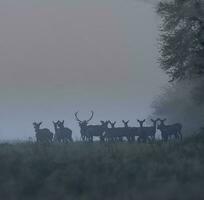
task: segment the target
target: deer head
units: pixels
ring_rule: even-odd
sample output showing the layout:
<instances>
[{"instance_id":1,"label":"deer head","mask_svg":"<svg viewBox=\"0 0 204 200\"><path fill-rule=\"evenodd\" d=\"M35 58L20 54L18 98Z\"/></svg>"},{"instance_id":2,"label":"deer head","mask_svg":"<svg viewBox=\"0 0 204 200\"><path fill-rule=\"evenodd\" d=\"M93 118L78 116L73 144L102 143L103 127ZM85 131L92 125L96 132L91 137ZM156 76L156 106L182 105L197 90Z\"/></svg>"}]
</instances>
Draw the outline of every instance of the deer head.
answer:
<instances>
[{"instance_id":1,"label":"deer head","mask_svg":"<svg viewBox=\"0 0 204 200\"><path fill-rule=\"evenodd\" d=\"M105 128L109 127L108 126L109 121L102 121L101 119L100 123L101 121L101 126Z\"/></svg>"},{"instance_id":2,"label":"deer head","mask_svg":"<svg viewBox=\"0 0 204 200\"><path fill-rule=\"evenodd\" d=\"M143 127L143 123L147 120L143 119L145 120L140 121L142 120L137 120L140 125L140 127Z\"/></svg>"},{"instance_id":3,"label":"deer head","mask_svg":"<svg viewBox=\"0 0 204 200\"><path fill-rule=\"evenodd\" d=\"M89 121L93 118L94 113L95 112L91 111L91 115L89 119L87 120L83 120L83 121L78 118L78 112L75 113L75 119L79 122L79 126L82 127L83 127L87 126Z\"/></svg>"},{"instance_id":4,"label":"deer head","mask_svg":"<svg viewBox=\"0 0 204 200\"><path fill-rule=\"evenodd\" d=\"M164 127L166 125L164 123L167 119L166 118L162 119L158 118L158 119L160 122L159 126L158 124L158 129L160 129Z\"/></svg>"},{"instance_id":5,"label":"deer head","mask_svg":"<svg viewBox=\"0 0 204 200\"><path fill-rule=\"evenodd\" d=\"M43 122L38 123L34 122L33 124L35 131L38 131L39 130L42 123Z\"/></svg>"},{"instance_id":6,"label":"deer head","mask_svg":"<svg viewBox=\"0 0 204 200\"><path fill-rule=\"evenodd\" d=\"M57 124L59 128L64 128L64 121L65 120L61 121L58 120Z\"/></svg>"},{"instance_id":7,"label":"deer head","mask_svg":"<svg viewBox=\"0 0 204 200\"><path fill-rule=\"evenodd\" d=\"M109 120L108 122L111 126L111 128L115 128L116 121L112 122Z\"/></svg>"},{"instance_id":8,"label":"deer head","mask_svg":"<svg viewBox=\"0 0 204 200\"><path fill-rule=\"evenodd\" d=\"M53 121L52 122L53 124L55 129L57 129L58 124L58 120L57 122Z\"/></svg>"},{"instance_id":9,"label":"deer head","mask_svg":"<svg viewBox=\"0 0 204 200\"><path fill-rule=\"evenodd\" d=\"M129 119L128 121L126 121L122 120L123 123L125 128L128 128Z\"/></svg>"}]
</instances>

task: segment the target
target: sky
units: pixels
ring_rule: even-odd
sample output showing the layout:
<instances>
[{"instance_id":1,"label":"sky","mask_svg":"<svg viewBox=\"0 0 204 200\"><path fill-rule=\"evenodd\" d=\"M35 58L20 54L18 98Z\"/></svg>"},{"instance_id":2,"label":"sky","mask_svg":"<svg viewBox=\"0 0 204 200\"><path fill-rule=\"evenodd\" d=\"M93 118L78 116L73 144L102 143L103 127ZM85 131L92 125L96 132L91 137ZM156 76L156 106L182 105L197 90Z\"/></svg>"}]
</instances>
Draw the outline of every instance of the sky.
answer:
<instances>
[{"instance_id":1,"label":"sky","mask_svg":"<svg viewBox=\"0 0 204 200\"><path fill-rule=\"evenodd\" d=\"M130 120L130 125L138 126L136 119L147 118L152 111L151 106L152 102L160 93L163 85L167 82L167 78L158 66L158 58L159 18L155 12L155 5L147 1L127 0L60 0L56 1L50 0L0 0L0 110L0 139L24 139L34 136L33 122L43 121L43 126L53 130L52 120L65 120L65 125L73 130L73 138L79 137L79 130L78 125L74 118L74 112L79 111L79 119L89 118L90 110L94 110L94 117L91 123L98 124L100 120L118 120L117 126L121 126L121 119Z\"/></svg>"}]
</instances>

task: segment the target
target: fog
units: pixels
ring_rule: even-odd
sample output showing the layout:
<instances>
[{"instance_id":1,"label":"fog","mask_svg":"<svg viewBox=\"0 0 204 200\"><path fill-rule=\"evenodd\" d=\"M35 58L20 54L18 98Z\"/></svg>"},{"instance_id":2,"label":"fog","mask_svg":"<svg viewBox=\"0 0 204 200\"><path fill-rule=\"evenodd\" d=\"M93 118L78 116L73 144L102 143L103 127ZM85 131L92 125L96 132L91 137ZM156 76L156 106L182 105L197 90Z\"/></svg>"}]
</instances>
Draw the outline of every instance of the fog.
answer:
<instances>
[{"instance_id":1,"label":"fog","mask_svg":"<svg viewBox=\"0 0 204 200\"><path fill-rule=\"evenodd\" d=\"M79 116L83 119L88 118L91 110L95 112L92 123L96 124L101 120L109 119L118 121L118 127L122 119L130 119L130 125L137 125L136 118L147 118L152 112L151 105L156 96L160 94L161 88L167 81L166 75L159 69L157 60L158 56L158 46L157 42L159 35L158 29L159 19L155 12L155 1L116 0L94 1L90 0L82 1L48 1L0 0L0 25L1 29L0 40L1 45L0 54L0 88L1 92L0 105L0 139L24 139L34 135L32 121L43 121L43 127L49 127L53 132L52 120L65 120L66 125L72 129L74 138L79 137L79 130L78 125L74 119L74 112L79 110Z\"/></svg>"},{"instance_id":2,"label":"fog","mask_svg":"<svg viewBox=\"0 0 204 200\"><path fill-rule=\"evenodd\" d=\"M184 136L186 136L198 133L200 131L200 127L203 127L204 109L204 102L203 89L204 79L196 79L194 80L184 80L173 84L169 84L165 87L163 87L163 91L153 102L152 106L154 111L152 116L159 116L163 118L167 118L168 119L167 123L172 123L179 122L183 124L183 130Z\"/></svg>"}]
</instances>

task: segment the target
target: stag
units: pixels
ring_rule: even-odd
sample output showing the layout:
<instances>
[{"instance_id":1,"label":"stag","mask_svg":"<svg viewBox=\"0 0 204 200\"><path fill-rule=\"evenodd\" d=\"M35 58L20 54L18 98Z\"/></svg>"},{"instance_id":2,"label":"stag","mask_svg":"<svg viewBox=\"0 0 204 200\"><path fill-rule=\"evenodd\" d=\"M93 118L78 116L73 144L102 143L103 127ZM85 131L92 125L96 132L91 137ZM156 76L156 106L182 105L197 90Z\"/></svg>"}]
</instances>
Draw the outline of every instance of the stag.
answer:
<instances>
[{"instance_id":1,"label":"stag","mask_svg":"<svg viewBox=\"0 0 204 200\"><path fill-rule=\"evenodd\" d=\"M93 137L99 137L101 142L102 141L104 140L104 133L106 128L105 125L108 122L101 121L101 125L88 125L88 123L93 117L94 113L95 112L91 111L91 115L89 119L87 120L83 120L83 121L78 118L78 112L75 113L75 117L78 122L79 122L81 137L83 141L87 140L93 142Z\"/></svg>"},{"instance_id":2,"label":"stag","mask_svg":"<svg viewBox=\"0 0 204 200\"><path fill-rule=\"evenodd\" d=\"M58 124L57 124L59 128L59 132L61 137L62 142L65 142L63 143L70 141L68 142L73 142L72 135L72 130L66 127L64 127L64 119L61 123L61 121L58 121Z\"/></svg>"},{"instance_id":3,"label":"stag","mask_svg":"<svg viewBox=\"0 0 204 200\"><path fill-rule=\"evenodd\" d=\"M182 134L181 132L182 128L182 124L178 123L177 123L170 125L166 125L163 123L167 120L166 118L162 120L160 119L159 118L160 124L159 123L158 128L161 132L162 138L165 142L166 141L170 138L168 137L174 136L176 140L177 139L183 140L182 139Z\"/></svg>"},{"instance_id":4,"label":"stag","mask_svg":"<svg viewBox=\"0 0 204 200\"><path fill-rule=\"evenodd\" d=\"M87 120L85 120L81 121L78 117L78 112L75 113L75 119L78 121L80 129L81 137L83 141L90 140L89 134L88 136L87 133L88 127L90 126L89 124L88 126L89 120L90 122L93 117L94 113L95 112L91 111L91 115L89 119Z\"/></svg>"},{"instance_id":5,"label":"stag","mask_svg":"<svg viewBox=\"0 0 204 200\"><path fill-rule=\"evenodd\" d=\"M53 134L50 130L46 128L40 129L40 127L42 123L43 122L38 123L34 122L33 124L36 135L36 138L37 142L46 143L51 143L53 138Z\"/></svg>"}]
</instances>

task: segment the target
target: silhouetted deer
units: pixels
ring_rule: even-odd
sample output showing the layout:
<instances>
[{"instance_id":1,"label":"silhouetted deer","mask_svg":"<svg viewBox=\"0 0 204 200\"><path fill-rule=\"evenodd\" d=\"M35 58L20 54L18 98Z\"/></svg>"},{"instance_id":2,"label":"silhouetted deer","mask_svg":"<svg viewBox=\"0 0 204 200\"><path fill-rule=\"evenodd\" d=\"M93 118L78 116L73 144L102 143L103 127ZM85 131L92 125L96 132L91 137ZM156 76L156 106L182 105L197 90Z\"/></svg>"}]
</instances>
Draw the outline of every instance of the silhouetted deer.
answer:
<instances>
[{"instance_id":1,"label":"silhouetted deer","mask_svg":"<svg viewBox=\"0 0 204 200\"><path fill-rule=\"evenodd\" d=\"M127 138L129 142L132 141L134 141L134 137L133 132L134 134L133 130L135 130L133 128L128 126L129 120L128 121L122 120L123 125L124 123L124 129L125 127L124 131Z\"/></svg>"},{"instance_id":2,"label":"silhouetted deer","mask_svg":"<svg viewBox=\"0 0 204 200\"><path fill-rule=\"evenodd\" d=\"M62 122L60 121L57 122L57 124L59 128L59 133L61 137L62 142L64 142L64 143L69 141L72 142L73 142L72 135L72 130L66 127L64 127L64 119Z\"/></svg>"},{"instance_id":3,"label":"silhouetted deer","mask_svg":"<svg viewBox=\"0 0 204 200\"><path fill-rule=\"evenodd\" d=\"M176 139L181 139L182 141L182 135L181 131L182 129L182 125L180 123L176 123L171 125L166 125L163 123L167 120L165 119L161 120L162 119L158 119L160 120L160 124L159 123L158 128L161 132L162 138L164 141L167 141L169 138L170 137L173 135Z\"/></svg>"},{"instance_id":4,"label":"silhouetted deer","mask_svg":"<svg viewBox=\"0 0 204 200\"><path fill-rule=\"evenodd\" d=\"M38 142L47 143L51 143L53 138L53 134L50 130L46 128L40 129L40 127L42 123L43 122L38 123L34 122L33 125L35 130L36 136L37 143Z\"/></svg>"},{"instance_id":5,"label":"silhouetted deer","mask_svg":"<svg viewBox=\"0 0 204 200\"><path fill-rule=\"evenodd\" d=\"M135 137L138 136L140 136L140 131L139 133L140 127L130 127L128 126L129 120L127 121L122 120L123 123L125 128L125 132L128 138L128 141L132 141L131 142L135 141Z\"/></svg>"},{"instance_id":6,"label":"silhouetted deer","mask_svg":"<svg viewBox=\"0 0 204 200\"><path fill-rule=\"evenodd\" d=\"M91 139L91 141L93 141L93 137L99 137L100 141L104 141L104 136L106 128L108 125L108 121L102 121L101 119L100 123L101 121L101 125L89 125L87 131L86 131L89 136Z\"/></svg>"},{"instance_id":7,"label":"silhouetted deer","mask_svg":"<svg viewBox=\"0 0 204 200\"><path fill-rule=\"evenodd\" d=\"M108 122L111 126L110 130L108 131L108 135L107 135L109 139L108 140L115 141L119 140L117 141L123 141L123 136L119 135L119 133L118 128L115 127L116 121L112 122L109 120Z\"/></svg>"},{"instance_id":8,"label":"silhouetted deer","mask_svg":"<svg viewBox=\"0 0 204 200\"><path fill-rule=\"evenodd\" d=\"M160 119L153 120L152 118L151 120L153 124L153 126L145 127L143 125L144 122L139 120L137 121L140 123L140 127L142 127L142 134L145 135L146 139L152 138L151 139L151 140L155 140L155 136L157 129L157 121Z\"/></svg>"},{"instance_id":9,"label":"silhouetted deer","mask_svg":"<svg viewBox=\"0 0 204 200\"><path fill-rule=\"evenodd\" d=\"M54 128L55 132L54 137L54 141L59 142L61 142L62 139L61 138L60 129L59 131L58 122L60 121L55 122L53 121Z\"/></svg>"},{"instance_id":10,"label":"silhouetted deer","mask_svg":"<svg viewBox=\"0 0 204 200\"><path fill-rule=\"evenodd\" d=\"M75 117L76 119L79 123L81 136L83 141L87 140L92 142L94 136L99 137L102 142L104 138L104 136L103 135L105 131L105 127L103 123L103 122L106 123L103 121L100 122L103 124L99 125L88 125L88 123L93 117L94 113L95 112L91 111L91 117L87 120L85 120L81 121L78 117L78 112L75 113Z\"/></svg>"},{"instance_id":11,"label":"silhouetted deer","mask_svg":"<svg viewBox=\"0 0 204 200\"><path fill-rule=\"evenodd\" d=\"M145 142L146 142L148 138L148 136L147 136L145 131L145 127L143 127L143 125L146 120L145 119L143 120L137 120L140 125L139 132L138 142L142 142L140 141Z\"/></svg>"},{"instance_id":12,"label":"silhouetted deer","mask_svg":"<svg viewBox=\"0 0 204 200\"><path fill-rule=\"evenodd\" d=\"M109 120L108 121L108 122L111 126L111 128L115 128L116 121L112 122Z\"/></svg>"},{"instance_id":13,"label":"silhouetted deer","mask_svg":"<svg viewBox=\"0 0 204 200\"><path fill-rule=\"evenodd\" d=\"M122 142L123 141L123 137L127 138L128 142L129 141L129 137L126 131L126 128L124 127L115 127L116 122L112 123L111 121L108 121L111 126L111 128L108 128L106 131L106 132L105 136L108 141L117 141L117 140Z\"/></svg>"},{"instance_id":14,"label":"silhouetted deer","mask_svg":"<svg viewBox=\"0 0 204 200\"><path fill-rule=\"evenodd\" d=\"M117 139L117 134L115 130L115 127L116 121L112 122L109 120L107 122L106 131L105 129L104 139L107 141L116 141ZM108 128L108 124L112 125L111 126L111 128Z\"/></svg>"},{"instance_id":15,"label":"silhouetted deer","mask_svg":"<svg viewBox=\"0 0 204 200\"><path fill-rule=\"evenodd\" d=\"M122 120L123 123L125 128L128 128L129 119L128 121L126 121Z\"/></svg>"},{"instance_id":16,"label":"silhouetted deer","mask_svg":"<svg viewBox=\"0 0 204 200\"><path fill-rule=\"evenodd\" d=\"M95 112L91 111L91 115L89 119L87 120L85 120L81 121L78 117L78 112L75 113L75 119L79 122L81 137L83 141L90 140L89 134L88 136L87 134L88 124L91 119L93 118L94 113Z\"/></svg>"}]
</instances>

